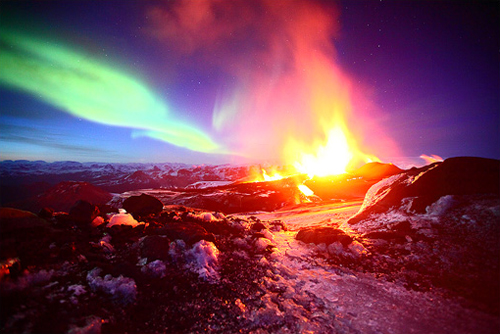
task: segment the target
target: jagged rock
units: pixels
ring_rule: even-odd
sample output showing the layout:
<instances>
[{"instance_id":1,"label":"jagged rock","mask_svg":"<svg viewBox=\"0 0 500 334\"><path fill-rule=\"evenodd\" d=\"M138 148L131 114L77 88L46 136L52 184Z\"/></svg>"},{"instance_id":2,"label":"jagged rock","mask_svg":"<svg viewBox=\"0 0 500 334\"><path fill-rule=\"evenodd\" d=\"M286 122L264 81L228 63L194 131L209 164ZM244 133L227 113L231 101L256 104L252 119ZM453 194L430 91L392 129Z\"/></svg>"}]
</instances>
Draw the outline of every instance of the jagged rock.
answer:
<instances>
[{"instance_id":1,"label":"jagged rock","mask_svg":"<svg viewBox=\"0 0 500 334\"><path fill-rule=\"evenodd\" d=\"M90 224L99 214L99 210L97 206L90 203L84 200L79 200L73 205L69 211L69 218L75 222L84 224L88 223Z\"/></svg>"},{"instance_id":2,"label":"jagged rock","mask_svg":"<svg viewBox=\"0 0 500 334\"><path fill-rule=\"evenodd\" d=\"M155 197L146 194L142 194L139 196L132 196L126 199L123 203L123 208L136 217L142 217L147 216L153 214L158 214L162 211L163 207L163 203Z\"/></svg>"},{"instance_id":3,"label":"jagged rock","mask_svg":"<svg viewBox=\"0 0 500 334\"><path fill-rule=\"evenodd\" d=\"M349 245L353 240L353 238L345 233L345 232L339 229L331 227L318 227L316 228L309 228L300 230L296 235L296 239L308 243L321 244L323 243L327 245L331 244L338 241L344 246Z\"/></svg>"},{"instance_id":4,"label":"jagged rock","mask_svg":"<svg viewBox=\"0 0 500 334\"><path fill-rule=\"evenodd\" d=\"M362 207L358 213L349 220L349 224L354 224L369 217L370 215L387 211L392 207L401 207L406 199L411 199L409 210L418 213L424 213L427 207L443 196L448 195L500 194L500 160L470 157L447 158L444 162L435 163L421 168L415 168L384 180L371 187L367 193Z\"/></svg>"}]
</instances>

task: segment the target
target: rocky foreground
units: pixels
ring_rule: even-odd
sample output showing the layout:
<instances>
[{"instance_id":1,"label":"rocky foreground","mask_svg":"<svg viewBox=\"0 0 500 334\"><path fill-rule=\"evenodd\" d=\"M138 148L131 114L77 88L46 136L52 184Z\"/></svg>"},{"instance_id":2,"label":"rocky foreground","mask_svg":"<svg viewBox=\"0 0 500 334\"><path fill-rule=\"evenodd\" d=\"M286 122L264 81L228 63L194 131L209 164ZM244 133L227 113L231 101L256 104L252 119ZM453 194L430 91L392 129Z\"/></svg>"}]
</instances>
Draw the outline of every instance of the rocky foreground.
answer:
<instances>
[{"instance_id":1,"label":"rocky foreground","mask_svg":"<svg viewBox=\"0 0 500 334\"><path fill-rule=\"evenodd\" d=\"M44 209L37 214L10 208L0 208L1 248L0 295L2 303L0 325L2 333L139 333L165 332L170 333L233 333L498 333L500 329L500 245L500 195L499 188L500 162L486 159L460 158L394 175L375 184L368 192L362 206L333 203L299 204L292 210L283 209L271 212L231 214L163 203L150 195L131 196L120 203L124 210L96 206L88 201L77 201L67 213Z\"/></svg>"}]
</instances>

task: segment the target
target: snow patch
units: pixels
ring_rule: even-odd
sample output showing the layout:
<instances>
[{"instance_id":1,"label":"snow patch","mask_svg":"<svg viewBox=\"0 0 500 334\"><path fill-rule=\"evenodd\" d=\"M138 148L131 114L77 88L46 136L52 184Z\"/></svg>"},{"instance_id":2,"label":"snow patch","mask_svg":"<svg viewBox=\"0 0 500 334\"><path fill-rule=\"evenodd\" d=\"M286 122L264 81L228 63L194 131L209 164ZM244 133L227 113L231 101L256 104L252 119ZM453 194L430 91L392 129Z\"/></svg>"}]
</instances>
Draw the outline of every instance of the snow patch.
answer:
<instances>
[{"instance_id":1,"label":"snow patch","mask_svg":"<svg viewBox=\"0 0 500 334\"><path fill-rule=\"evenodd\" d=\"M218 261L219 251L215 245L211 242L204 240L202 240L193 245L193 248L189 250L186 254L188 261L188 268L193 272L198 274L200 278L209 281L214 281L219 279L218 266Z\"/></svg>"},{"instance_id":2,"label":"snow patch","mask_svg":"<svg viewBox=\"0 0 500 334\"><path fill-rule=\"evenodd\" d=\"M6 279L1 282L0 288L5 291L21 291L34 286L38 285L42 285L50 281L54 274L54 270L41 270L35 273L31 273L27 270L25 270L22 275L15 280Z\"/></svg>"},{"instance_id":3,"label":"snow patch","mask_svg":"<svg viewBox=\"0 0 500 334\"><path fill-rule=\"evenodd\" d=\"M447 212L455 205L457 201L455 199L453 195L447 195L443 196L438 200L434 203L430 205L426 208L426 212L428 215L435 216L441 216L445 214Z\"/></svg>"},{"instance_id":4,"label":"snow patch","mask_svg":"<svg viewBox=\"0 0 500 334\"><path fill-rule=\"evenodd\" d=\"M118 277L113 277L109 274L103 277L99 276L102 271L103 270L97 267L88 272L86 279L92 291L96 292L100 291L111 296L113 300L120 304L125 305L132 303L136 299L137 291L137 287L135 282L132 278L124 277L122 274Z\"/></svg>"},{"instance_id":5,"label":"snow patch","mask_svg":"<svg viewBox=\"0 0 500 334\"><path fill-rule=\"evenodd\" d=\"M110 221L107 225L107 227L111 227L115 225L129 225L134 227L140 224L141 224L134 219L131 214L125 213L118 213L120 214L115 214L111 217Z\"/></svg>"},{"instance_id":6,"label":"snow patch","mask_svg":"<svg viewBox=\"0 0 500 334\"><path fill-rule=\"evenodd\" d=\"M167 272L165 263L163 261L159 260L155 260L155 261L149 263L145 265L141 268L141 272L142 272L152 277L158 278L162 278L165 277Z\"/></svg>"}]
</instances>

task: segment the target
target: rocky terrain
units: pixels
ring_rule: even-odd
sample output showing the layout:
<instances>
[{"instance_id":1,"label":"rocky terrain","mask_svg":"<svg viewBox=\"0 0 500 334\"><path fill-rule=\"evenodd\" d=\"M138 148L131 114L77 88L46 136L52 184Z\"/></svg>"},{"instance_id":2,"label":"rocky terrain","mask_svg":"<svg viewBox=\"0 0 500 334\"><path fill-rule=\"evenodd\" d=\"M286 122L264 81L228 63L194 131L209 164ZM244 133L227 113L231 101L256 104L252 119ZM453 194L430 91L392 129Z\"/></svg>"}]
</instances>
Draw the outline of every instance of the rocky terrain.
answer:
<instances>
[{"instance_id":1,"label":"rocky terrain","mask_svg":"<svg viewBox=\"0 0 500 334\"><path fill-rule=\"evenodd\" d=\"M157 189L111 194L82 181L60 184L44 194L44 208L35 213L5 206L0 209L0 295L2 302L0 326L2 333L154 333L229 333L498 333L500 329L500 245L500 161L475 158L454 158L417 169L378 172L380 166L365 167L363 174L341 178L305 181L324 197L309 198L299 192L291 179L255 183L215 184L211 187ZM366 195L362 201L355 195L365 188ZM48 199L64 208L50 208ZM333 198L333 194L343 194L344 198Z\"/></svg>"}]
</instances>

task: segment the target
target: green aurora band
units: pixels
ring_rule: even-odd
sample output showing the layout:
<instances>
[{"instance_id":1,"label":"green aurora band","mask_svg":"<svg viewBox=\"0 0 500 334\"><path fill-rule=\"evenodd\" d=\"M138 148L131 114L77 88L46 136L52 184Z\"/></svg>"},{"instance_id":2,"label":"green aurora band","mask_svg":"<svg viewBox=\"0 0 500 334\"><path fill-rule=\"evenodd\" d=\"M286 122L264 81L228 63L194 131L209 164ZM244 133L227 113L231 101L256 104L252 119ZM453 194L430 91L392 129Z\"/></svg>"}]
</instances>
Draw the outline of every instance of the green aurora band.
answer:
<instances>
[{"instance_id":1,"label":"green aurora band","mask_svg":"<svg viewBox=\"0 0 500 334\"><path fill-rule=\"evenodd\" d=\"M2 31L0 35L0 84L26 92L76 117L103 124L134 129L132 137L146 136L195 151L207 153L224 153L224 150L202 131L194 127L174 119L174 115L170 114L166 105L149 91L147 87L129 76L101 63L85 54L76 52L66 47L54 43L29 37L21 34Z\"/></svg>"}]
</instances>

